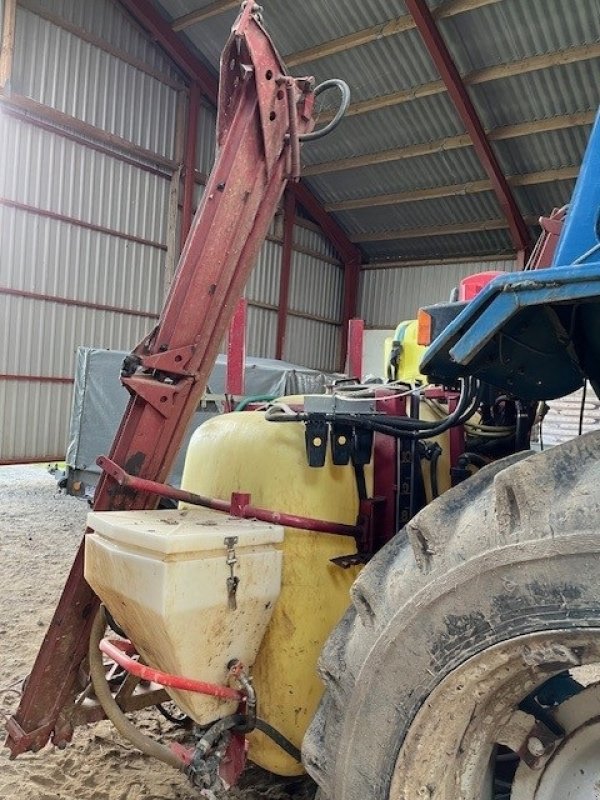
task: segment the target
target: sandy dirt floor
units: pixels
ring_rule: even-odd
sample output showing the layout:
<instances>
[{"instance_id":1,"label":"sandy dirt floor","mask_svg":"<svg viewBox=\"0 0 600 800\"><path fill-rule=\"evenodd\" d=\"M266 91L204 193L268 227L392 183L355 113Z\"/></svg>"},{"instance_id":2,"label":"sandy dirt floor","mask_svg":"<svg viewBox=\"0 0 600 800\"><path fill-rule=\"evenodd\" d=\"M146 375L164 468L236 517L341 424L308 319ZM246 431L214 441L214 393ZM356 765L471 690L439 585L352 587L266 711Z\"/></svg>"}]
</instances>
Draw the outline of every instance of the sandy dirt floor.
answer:
<instances>
[{"instance_id":1,"label":"sandy dirt floor","mask_svg":"<svg viewBox=\"0 0 600 800\"><path fill-rule=\"evenodd\" d=\"M59 493L54 479L43 467L0 467L0 710L3 718L16 707L18 696L16 692L31 667L63 586L81 537L88 508L85 502ZM0 797L21 800L199 800L200 791L190 786L186 778L167 766L146 757L120 738L110 723L102 722L93 726L77 729L72 744L63 752L48 747L37 755L27 754L13 761L8 760L7 750L0 750ZM308 800L315 791L305 783L274 783L263 775L250 770L242 787L231 794L238 800L257 800L265 798ZM173 734L173 727L152 710L136 716L145 732L156 737Z\"/></svg>"}]
</instances>

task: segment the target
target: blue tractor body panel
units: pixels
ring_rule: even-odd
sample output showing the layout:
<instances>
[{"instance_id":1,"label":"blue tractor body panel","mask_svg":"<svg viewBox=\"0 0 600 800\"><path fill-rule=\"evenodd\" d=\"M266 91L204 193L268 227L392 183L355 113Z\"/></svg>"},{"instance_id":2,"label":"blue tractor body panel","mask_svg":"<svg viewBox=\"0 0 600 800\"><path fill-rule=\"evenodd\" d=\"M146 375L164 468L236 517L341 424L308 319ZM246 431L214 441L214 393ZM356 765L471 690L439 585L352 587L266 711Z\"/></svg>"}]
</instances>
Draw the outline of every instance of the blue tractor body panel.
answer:
<instances>
[{"instance_id":1,"label":"blue tractor body panel","mask_svg":"<svg viewBox=\"0 0 600 800\"><path fill-rule=\"evenodd\" d=\"M526 400L551 399L573 392L588 377L596 389L600 387L600 112L592 131L580 173L551 268L512 273L497 277L467 306L430 346L421 364L421 370L433 380L446 383L455 381L460 376L471 375Z\"/></svg>"}]
</instances>

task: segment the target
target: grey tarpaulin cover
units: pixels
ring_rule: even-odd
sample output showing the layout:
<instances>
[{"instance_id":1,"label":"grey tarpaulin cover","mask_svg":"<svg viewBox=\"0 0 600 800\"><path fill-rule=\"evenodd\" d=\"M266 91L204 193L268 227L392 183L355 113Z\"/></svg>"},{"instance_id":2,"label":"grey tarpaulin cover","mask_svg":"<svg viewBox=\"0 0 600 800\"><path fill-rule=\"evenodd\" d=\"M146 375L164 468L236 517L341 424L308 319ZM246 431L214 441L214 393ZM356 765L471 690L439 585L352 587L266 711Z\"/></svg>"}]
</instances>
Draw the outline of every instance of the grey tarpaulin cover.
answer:
<instances>
[{"instance_id":1,"label":"grey tarpaulin cover","mask_svg":"<svg viewBox=\"0 0 600 800\"><path fill-rule=\"evenodd\" d=\"M101 471L95 463L97 457L108 452L126 406L129 395L120 382L120 369L126 352L79 347L76 358L74 391L66 460L70 475L69 486L76 480L84 484L87 490L93 488ZM248 357L246 361L245 378L245 396L322 393L326 384L342 376L332 373L325 373L274 360ZM176 463L169 480L178 484L181 476L185 452L192 433L206 419L219 412L214 402L208 402L194 416L188 428ZM225 392L226 358L220 354L209 380L208 393L221 395Z\"/></svg>"}]
</instances>

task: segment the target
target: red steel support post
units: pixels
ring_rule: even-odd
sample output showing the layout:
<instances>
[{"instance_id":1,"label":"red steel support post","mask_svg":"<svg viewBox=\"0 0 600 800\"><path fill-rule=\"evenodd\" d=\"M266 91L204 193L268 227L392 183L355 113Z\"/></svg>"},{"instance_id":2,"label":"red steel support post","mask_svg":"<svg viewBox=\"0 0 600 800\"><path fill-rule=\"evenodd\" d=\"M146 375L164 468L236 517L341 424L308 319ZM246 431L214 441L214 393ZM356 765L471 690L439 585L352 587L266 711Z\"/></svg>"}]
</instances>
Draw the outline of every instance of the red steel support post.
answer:
<instances>
[{"instance_id":1,"label":"red steel support post","mask_svg":"<svg viewBox=\"0 0 600 800\"><path fill-rule=\"evenodd\" d=\"M284 196L283 229L283 239L281 255L281 261L280 282L275 355L276 359L283 359L285 344L289 298L289 289L293 248L293 238L296 209L295 193L288 188Z\"/></svg>"},{"instance_id":2,"label":"red steel support post","mask_svg":"<svg viewBox=\"0 0 600 800\"><path fill-rule=\"evenodd\" d=\"M314 97L309 80L293 79L288 93L280 91L280 81L289 82L284 66L257 16L258 5L246 2L222 54L217 125L218 156L180 259L179 266L158 324L125 361L121 379L131 396L109 455L111 460L139 478L165 482L189 421L203 394L221 342L289 179L290 150L299 142L293 136L311 131ZM42 748L50 738L59 746L71 738L80 667L88 649L91 625L100 602L83 578L83 541L14 716L7 722L8 740L12 755ZM96 489L94 510L120 510L154 508L157 496L121 486L105 471Z\"/></svg>"},{"instance_id":3,"label":"red steel support post","mask_svg":"<svg viewBox=\"0 0 600 800\"><path fill-rule=\"evenodd\" d=\"M426 0L406 0L407 9L413 18L429 53L437 68L455 107L472 141L476 153L491 182L494 191L507 221L513 245L517 251L529 249L530 243L529 231L512 193L511 189L501 168L473 104L445 42L437 26Z\"/></svg>"},{"instance_id":4,"label":"red steel support post","mask_svg":"<svg viewBox=\"0 0 600 800\"><path fill-rule=\"evenodd\" d=\"M184 166L183 204L181 224L180 249L182 250L191 227L194 212L193 205L195 190L196 146L200 100L200 86L195 81L190 84L185 145Z\"/></svg>"},{"instance_id":5,"label":"red steel support post","mask_svg":"<svg viewBox=\"0 0 600 800\"><path fill-rule=\"evenodd\" d=\"M348 346L348 328L350 321L357 315L358 309L358 295L360 268L360 260L353 258L344 263L344 283L342 309L340 353L339 364L340 362L340 369L344 370Z\"/></svg>"},{"instance_id":6,"label":"red steel support post","mask_svg":"<svg viewBox=\"0 0 600 800\"><path fill-rule=\"evenodd\" d=\"M348 327L348 349L346 361L346 370L348 375L362 380L363 364L364 322L362 319L354 318L349 320Z\"/></svg>"}]
</instances>

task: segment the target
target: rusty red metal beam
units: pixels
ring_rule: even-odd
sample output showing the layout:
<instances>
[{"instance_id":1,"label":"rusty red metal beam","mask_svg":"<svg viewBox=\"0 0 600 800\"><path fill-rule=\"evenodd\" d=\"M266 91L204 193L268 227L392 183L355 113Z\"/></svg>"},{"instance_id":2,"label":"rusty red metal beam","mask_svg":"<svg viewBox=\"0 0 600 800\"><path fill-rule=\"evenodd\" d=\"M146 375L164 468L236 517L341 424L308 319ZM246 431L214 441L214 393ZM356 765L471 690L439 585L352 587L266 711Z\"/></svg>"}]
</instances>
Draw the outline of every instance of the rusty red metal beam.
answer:
<instances>
[{"instance_id":1,"label":"rusty red metal beam","mask_svg":"<svg viewBox=\"0 0 600 800\"><path fill-rule=\"evenodd\" d=\"M74 379L69 377L53 376L42 376L23 374L8 374L2 373L0 376L0 381L15 381L26 382L49 383L70 384L74 383Z\"/></svg>"},{"instance_id":2,"label":"rusty red metal beam","mask_svg":"<svg viewBox=\"0 0 600 800\"><path fill-rule=\"evenodd\" d=\"M166 245L155 241L136 236L135 235L91 223L50 210L44 209L4 197L0 197L0 206L16 209L40 216L111 236L142 245L162 250L167 250Z\"/></svg>"},{"instance_id":3,"label":"rusty red metal beam","mask_svg":"<svg viewBox=\"0 0 600 800\"><path fill-rule=\"evenodd\" d=\"M406 0L406 5L422 37L428 52L435 64L456 109L471 139L478 157L490 180L497 199L507 220L513 245L517 251L529 249L530 243L529 231L477 113L447 46L437 26L426 0Z\"/></svg>"},{"instance_id":4,"label":"rusty red metal beam","mask_svg":"<svg viewBox=\"0 0 600 800\"><path fill-rule=\"evenodd\" d=\"M364 322L362 319L354 318L349 321L348 328L348 350L346 362L347 366L347 373L350 377L354 377L361 380L363 376L363 353L364 331Z\"/></svg>"},{"instance_id":5,"label":"rusty red metal beam","mask_svg":"<svg viewBox=\"0 0 600 800\"><path fill-rule=\"evenodd\" d=\"M196 180L196 147L199 109L201 93L199 84L194 80L190 86L188 106L188 120L186 130L184 162L183 191L183 204L181 224L180 250L182 250L193 220L193 209Z\"/></svg>"},{"instance_id":6,"label":"rusty red metal beam","mask_svg":"<svg viewBox=\"0 0 600 800\"><path fill-rule=\"evenodd\" d=\"M339 367L342 371L345 369L348 344L349 325L351 320L357 316L358 310L358 298L360 267L360 261L355 258L344 262L344 285L342 307L341 337L340 342Z\"/></svg>"},{"instance_id":7,"label":"rusty red metal beam","mask_svg":"<svg viewBox=\"0 0 600 800\"><path fill-rule=\"evenodd\" d=\"M296 202L294 192L288 188L284 196L283 217L283 236L281 260L279 298L276 337L276 348L275 355L276 359L283 359L287 323L289 299L289 291L293 246L293 239L296 210Z\"/></svg>"},{"instance_id":8,"label":"rusty red metal beam","mask_svg":"<svg viewBox=\"0 0 600 800\"><path fill-rule=\"evenodd\" d=\"M158 313L148 311L131 309L124 307L85 301L72 298L29 291L8 287L0 286L0 295L8 295L58 304L68 306L86 308L94 310L105 311L126 315L152 319L158 319Z\"/></svg>"},{"instance_id":9,"label":"rusty red metal beam","mask_svg":"<svg viewBox=\"0 0 600 800\"><path fill-rule=\"evenodd\" d=\"M254 519L297 529L357 537L363 533L363 527L359 524L353 525L282 512L252 505L250 494L236 492L232 493L230 501L201 495L166 484L138 477L129 473L105 456L100 456L95 462L121 486L162 497L223 512L246 519Z\"/></svg>"}]
</instances>

